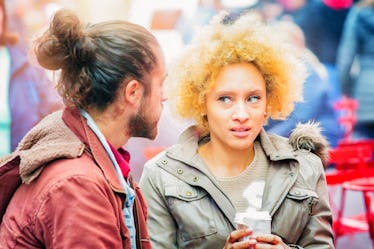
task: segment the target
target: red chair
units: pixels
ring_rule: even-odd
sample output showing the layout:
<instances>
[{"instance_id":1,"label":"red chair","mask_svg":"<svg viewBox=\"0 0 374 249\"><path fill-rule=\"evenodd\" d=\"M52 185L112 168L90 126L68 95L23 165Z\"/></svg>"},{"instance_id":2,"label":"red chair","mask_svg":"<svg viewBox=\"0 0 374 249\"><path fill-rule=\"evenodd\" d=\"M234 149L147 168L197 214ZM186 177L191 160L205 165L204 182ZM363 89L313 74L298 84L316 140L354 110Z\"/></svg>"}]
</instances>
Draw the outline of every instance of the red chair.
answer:
<instances>
[{"instance_id":1,"label":"red chair","mask_svg":"<svg viewBox=\"0 0 374 249\"><path fill-rule=\"evenodd\" d=\"M335 243L340 236L357 233L368 232L372 241L374 249L373 214L371 202L371 194L374 190L374 161L373 157L374 147L374 140L352 140L351 136L353 132L356 121L356 112L358 105L357 101L344 96L340 100L335 103L334 108L340 112L341 116L339 120L340 124L344 126L345 130L345 137L339 142L337 147L331 150L329 156L329 163L333 165L334 169L326 172L326 178L329 189L330 202L333 212L333 228L335 236ZM344 212L346 200L346 191L362 191L366 213L359 214L354 216L344 216ZM335 188L332 186L337 186L341 189L341 193L339 205L334 205L332 191Z\"/></svg>"},{"instance_id":2,"label":"red chair","mask_svg":"<svg viewBox=\"0 0 374 249\"><path fill-rule=\"evenodd\" d=\"M333 217L336 219L338 212L341 208L338 204L335 204L334 199L336 192L341 190L342 185L344 182L364 177L373 176L374 178L374 167L371 166L373 161L372 156L373 151L370 145L366 144L362 144L359 146L354 145L350 146L347 145L343 146L339 146L329 151L329 164L334 166L333 169L327 169L325 173L327 182L329 189L330 203L333 213Z\"/></svg>"},{"instance_id":3,"label":"red chair","mask_svg":"<svg viewBox=\"0 0 374 249\"><path fill-rule=\"evenodd\" d=\"M333 227L335 235L335 242L341 235L352 234L357 233L368 232L372 243L372 248L374 248L374 213L372 209L372 197L371 195L374 190L374 177L366 177L344 182L342 185L342 191L340 207L338 211L337 220L333 223ZM345 217L344 212L346 197L346 191L357 191L362 192L363 196L364 203L365 209L365 213L351 217Z\"/></svg>"},{"instance_id":4,"label":"red chair","mask_svg":"<svg viewBox=\"0 0 374 249\"><path fill-rule=\"evenodd\" d=\"M368 232L373 242L374 236L372 227L373 221L373 217L371 209L371 196L370 192L374 191L374 162L373 158L374 144L372 140L360 140L358 141L347 141L340 143L338 147L331 150L329 156L329 162L334 165L334 170L326 171L326 179L329 186L330 203L333 211L333 215L334 219L333 224L333 229L335 236L335 242L340 237L344 235L351 235L357 233ZM346 201L346 191L361 191L363 194L366 212L358 215L348 217L343 215ZM332 186L336 185L341 192L339 204L337 206L333 201L334 193L331 191L336 190Z\"/></svg>"},{"instance_id":5,"label":"red chair","mask_svg":"<svg viewBox=\"0 0 374 249\"><path fill-rule=\"evenodd\" d=\"M362 142L361 144L353 144L349 145L347 144L341 145L336 148L331 150L329 154L329 163L334 165L336 170L362 169L368 168L368 164L372 159L372 154L373 150L371 144L366 143Z\"/></svg>"}]
</instances>

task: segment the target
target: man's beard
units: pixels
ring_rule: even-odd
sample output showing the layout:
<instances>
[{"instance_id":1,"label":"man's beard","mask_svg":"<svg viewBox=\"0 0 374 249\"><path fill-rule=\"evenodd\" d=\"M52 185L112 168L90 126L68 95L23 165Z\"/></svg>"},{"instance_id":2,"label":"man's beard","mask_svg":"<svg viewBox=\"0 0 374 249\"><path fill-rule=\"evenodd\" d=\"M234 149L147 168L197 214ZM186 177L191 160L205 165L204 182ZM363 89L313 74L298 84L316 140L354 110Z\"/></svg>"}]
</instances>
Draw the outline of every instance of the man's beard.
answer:
<instances>
[{"instance_id":1,"label":"man's beard","mask_svg":"<svg viewBox=\"0 0 374 249\"><path fill-rule=\"evenodd\" d=\"M133 137L141 137L146 138L153 139L156 137L157 133L157 129L158 128L154 127L154 124L150 122L144 114L145 112L145 105L142 105L140 109L139 113L130 118L129 123L130 136Z\"/></svg>"}]
</instances>

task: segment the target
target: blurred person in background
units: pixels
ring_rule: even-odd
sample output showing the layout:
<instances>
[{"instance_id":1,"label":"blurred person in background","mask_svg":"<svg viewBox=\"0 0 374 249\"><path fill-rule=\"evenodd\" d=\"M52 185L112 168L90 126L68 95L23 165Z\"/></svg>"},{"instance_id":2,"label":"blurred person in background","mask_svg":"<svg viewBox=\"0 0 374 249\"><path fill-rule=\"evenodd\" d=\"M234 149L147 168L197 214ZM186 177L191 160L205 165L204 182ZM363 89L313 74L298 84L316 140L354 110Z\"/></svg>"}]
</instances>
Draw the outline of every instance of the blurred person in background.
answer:
<instances>
[{"instance_id":1,"label":"blurred person in background","mask_svg":"<svg viewBox=\"0 0 374 249\"><path fill-rule=\"evenodd\" d=\"M344 22L353 0L278 0L284 7L286 11L281 16L282 18L289 17L301 28L304 34L306 47L314 53L320 62L324 65L328 72L328 80L332 90L332 94L336 100L340 97L341 91L337 73L336 62L337 52L342 33Z\"/></svg>"},{"instance_id":2,"label":"blurred person in background","mask_svg":"<svg viewBox=\"0 0 374 249\"><path fill-rule=\"evenodd\" d=\"M212 22L198 33L176 61L170 66L166 83L168 100L179 116L187 120L194 120L195 125L188 128L180 135L178 143L160 153L146 163L139 182L149 207L147 222L153 249L174 248L214 249L227 248L287 249L294 248L333 249L332 219L323 167L326 162L328 143L315 124L299 124L289 139L268 133L262 128L268 117L279 119L285 118L292 112L294 103L302 99L302 88L306 75L306 68L291 45L282 41L277 30L263 23L260 16L253 12L238 16L234 12L234 20L224 12L214 18ZM236 229L235 214L248 211L268 212L272 218L271 227L265 234L258 235L251 229ZM254 235L250 240L242 240L245 236Z\"/></svg>"},{"instance_id":3,"label":"blurred person in background","mask_svg":"<svg viewBox=\"0 0 374 249\"><path fill-rule=\"evenodd\" d=\"M308 0L302 5L298 7L289 13L292 17L292 20L304 31L306 47L312 51L323 64L335 70L337 49L338 49L339 44L345 19L352 3L352 0ZM296 0L280 0L281 2L294 1Z\"/></svg>"},{"instance_id":4,"label":"blurred person in background","mask_svg":"<svg viewBox=\"0 0 374 249\"><path fill-rule=\"evenodd\" d=\"M352 138L357 139L374 138L374 48L374 0L362 0L354 5L350 11L346 20L343 31L343 35L339 47L337 61L337 65L342 92L346 96L356 99L358 101L357 118L357 122L355 126Z\"/></svg>"},{"instance_id":5,"label":"blurred person in background","mask_svg":"<svg viewBox=\"0 0 374 249\"><path fill-rule=\"evenodd\" d=\"M24 38L8 29L8 20L6 4L4 0L0 0L0 142L0 155L6 154L14 150L24 135L41 119L48 114L62 107L62 102L48 77L43 69L31 63L27 55L27 48L19 40Z\"/></svg>"},{"instance_id":6,"label":"blurred person in background","mask_svg":"<svg viewBox=\"0 0 374 249\"><path fill-rule=\"evenodd\" d=\"M285 120L275 120L269 119L265 128L268 132L277 134L283 136L288 137L297 123L304 123L311 121L320 123L322 129L322 133L328 140L332 147L336 147L338 143L344 136L344 130L338 121L339 114L333 107L337 97L333 95L333 87L329 81L328 72L324 65L319 60L305 45L304 35L299 26L292 21L276 21L272 24L278 29L281 30L285 39L294 44L307 65L308 75L304 84L303 95L303 102L297 103L291 115Z\"/></svg>"},{"instance_id":7,"label":"blurred person in background","mask_svg":"<svg viewBox=\"0 0 374 249\"><path fill-rule=\"evenodd\" d=\"M221 0L197 0L197 6L195 11L193 15L189 17L185 15L181 15L176 25L176 28L181 34L184 44L189 44L195 32L203 26L208 24L211 20L214 15L216 15L219 11L223 9L222 5Z\"/></svg>"},{"instance_id":8,"label":"blurred person in background","mask_svg":"<svg viewBox=\"0 0 374 249\"><path fill-rule=\"evenodd\" d=\"M14 152L0 159L0 248L103 248L118 249L151 248L146 225L146 205L139 188L131 175L129 163L130 155L123 147L130 137L142 137L154 139L158 132L157 127L164 99L163 90L163 82L166 76L164 57L158 42L150 32L141 26L125 21L108 21L83 26L76 14L68 10L59 10L54 16L48 29L36 40L35 51L39 63L48 70L60 70L57 88L65 103L65 108L47 116L32 129L22 140Z\"/></svg>"}]
</instances>

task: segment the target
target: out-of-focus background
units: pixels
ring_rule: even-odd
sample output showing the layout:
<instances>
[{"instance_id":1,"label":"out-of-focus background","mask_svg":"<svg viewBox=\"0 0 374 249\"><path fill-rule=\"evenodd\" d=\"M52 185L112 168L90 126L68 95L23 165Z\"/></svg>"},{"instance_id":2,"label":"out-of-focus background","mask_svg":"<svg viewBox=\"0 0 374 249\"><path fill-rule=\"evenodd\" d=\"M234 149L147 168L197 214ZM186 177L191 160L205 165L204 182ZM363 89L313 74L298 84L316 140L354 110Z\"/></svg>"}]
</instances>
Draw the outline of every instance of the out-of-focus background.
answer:
<instances>
[{"instance_id":1,"label":"out-of-focus background","mask_svg":"<svg viewBox=\"0 0 374 249\"><path fill-rule=\"evenodd\" d=\"M372 75L374 62L374 41L373 37L374 23L374 14L359 19L352 9L357 5L369 2L369 8L374 9L372 0L298 0L104 0L6 0L9 29L20 33L20 44L29 50L35 37L43 31L54 12L61 8L73 9L84 22L95 22L113 19L122 19L137 23L149 29L158 39L164 50L167 63L171 63L198 32L202 26L208 24L212 17L221 10L227 10L234 16L250 10L258 11L263 17L265 21L283 28L286 36L306 54L311 77L307 80L304 95L305 103L297 107L294 114L286 122L270 122L266 129L279 134L287 136L297 121L314 120L320 121L332 147L336 147L340 141L352 135L351 125L357 121L355 113L351 114L352 108L344 111L344 115L351 113L344 122L341 118L342 112L335 104L343 99L343 94L350 97L360 105L360 99L355 95L348 92L342 92L342 83L354 79L363 71ZM178 136L191 122L183 121L172 115L166 101L159 125L159 136L153 141L140 138L132 138L126 147L131 153L131 168L136 179L140 178L144 162L157 152L177 142ZM337 248L369 248L370 240L366 233L356 236L344 236L337 242ZM358 135L357 138L374 138L374 114L364 114L364 125L367 133ZM349 197L354 201L348 204L349 212L363 211L358 195ZM373 101L374 87L373 76L365 90L368 95L373 94L365 100ZM366 41L371 41L371 45L366 44L363 49L358 49L358 43L362 44ZM53 81L55 76L49 72L48 77ZM358 20L363 20L358 24L351 24ZM364 63L360 63L360 58L365 58ZM374 106L365 103L360 106ZM35 63L30 56L31 64ZM369 50L369 56L364 53ZM349 18L351 25L347 25Z\"/></svg>"},{"instance_id":2,"label":"out-of-focus background","mask_svg":"<svg viewBox=\"0 0 374 249\"><path fill-rule=\"evenodd\" d=\"M6 0L10 27L21 35L21 41L27 48L31 47L33 39L46 27L53 13L60 8L68 8L74 10L83 21L92 23L112 19L122 19L137 23L149 29L158 39L164 49L167 63L171 63L191 40L203 25L208 24L212 17L221 10L226 10L236 15L253 9L261 13L265 21L275 24L281 22L288 25L280 25L289 39L303 49L310 51L313 58L311 62L312 74L317 76L309 84L312 89L321 89L320 96L303 96L311 102L309 106L304 105L299 108L300 113L309 113L310 117L302 117L297 113L286 123L269 122L268 129L279 134L287 136L297 120L309 118L318 120L318 110L326 112L327 120L325 129L328 137L334 148L343 135L342 128L333 123L337 118L338 113L332 111L328 114L321 102L325 101L331 110L332 103L340 98L341 94L336 64L338 48L342 35L345 20L350 9L354 4L353 0L188 0L135 0ZM152 155L152 151L167 147L176 142L180 133L189 123L178 119L170 114L169 108L166 102L164 112L161 118L159 126L159 135L155 141L138 138L133 138L127 146L132 155L131 163L134 176L138 179L147 156ZM305 95L316 91L305 91ZM53 75L49 75L53 81Z\"/></svg>"}]
</instances>

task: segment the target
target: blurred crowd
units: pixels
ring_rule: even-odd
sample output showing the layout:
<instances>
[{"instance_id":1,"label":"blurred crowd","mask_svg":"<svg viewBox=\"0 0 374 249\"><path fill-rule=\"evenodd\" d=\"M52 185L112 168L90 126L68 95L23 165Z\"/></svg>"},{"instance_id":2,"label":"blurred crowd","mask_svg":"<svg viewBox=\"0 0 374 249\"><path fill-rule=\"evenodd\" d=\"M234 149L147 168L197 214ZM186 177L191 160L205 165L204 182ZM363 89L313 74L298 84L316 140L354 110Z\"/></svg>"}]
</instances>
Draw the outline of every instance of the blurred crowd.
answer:
<instances>
[{"instance_id":1,"label":"blurred crowd","mask_svg":"<svg viewBox=\"0 0 374 249\"><path fill-rule=\"evenodd\" d=\"M52 14L60 8L69 8L77 12L84 21L91 22L108 19L123 19L138 23L150 29L160 41L165 51L167 62L171 63L182 49L187 46L203 25L208 24L214 15L223 10L227 10L233 20L242 13L249 11L258 11L266 21L285 31L284 35L293 43L297 45L308 66L309 76L305 84L304 101L297 106L290 118L284 121L270 121L265 128L272 132L288 136L297 123L312 120L321 123L325 135L334 148L345 135L344 126L338 121L344 113L334 108L334 104L344 96L354 99L358 102L357 116L351 121L357 123L353 139L374 138L374 109L372 108L374 91L374 32L374 0L244 0L240 1L210 0L157 1L145 0L108 0L104 1L92 0L33 0L5 0L8 20L7 29L18 35L17 45L28 60L30 67L39 68L28 54L34 35L42 31ZM177 120L170 112L166 103L159 125L159 136L153 141L140 138L132 139L127 145L132 157L131 162L135 178L139 178L144 161L158 151L175 143L179 134L188 124ZM30 91L29 95L53 100L40 102L37 106L42 106L46 109L41 116L61 107L53 88L48 93L38 94ZM17 115L9 115L13 110L0 109L1 113L9 113L6 117L0 116L0 127L9 128L9 124L16 122ZM19 96L10 92L3 100L15 100L13 106L27 95ZM14 135L20 138L38 120L35 120ZM53 86L53 75L43 72L50 80L49 86ZM4 148L3 153L14 148L17 141L12 141L12 147ZM1 84L12 81L0 76ZM23 117L31 116L32 112L20 112ZM8 42L2 42L1 46L10 46ZM50 88L38 87L32 91ZM7 59L3 55L1 65ZM38 80L31 80L31 86ZM44 76L38 76L41 82ZM13 87L9 85L5 89Z\"/></svg>"}]
</instances>

